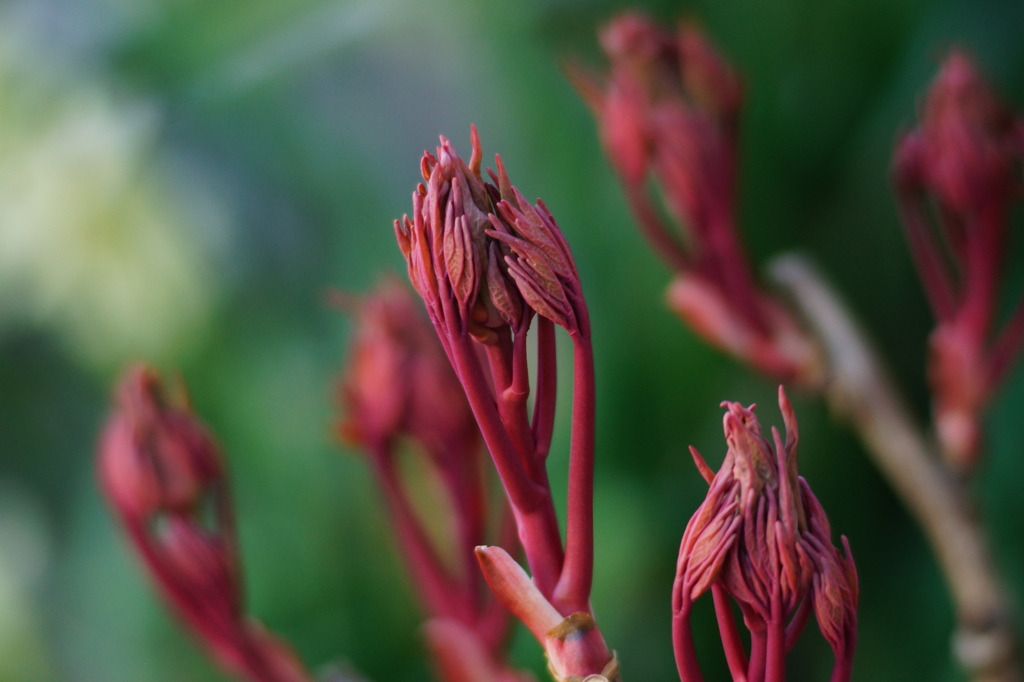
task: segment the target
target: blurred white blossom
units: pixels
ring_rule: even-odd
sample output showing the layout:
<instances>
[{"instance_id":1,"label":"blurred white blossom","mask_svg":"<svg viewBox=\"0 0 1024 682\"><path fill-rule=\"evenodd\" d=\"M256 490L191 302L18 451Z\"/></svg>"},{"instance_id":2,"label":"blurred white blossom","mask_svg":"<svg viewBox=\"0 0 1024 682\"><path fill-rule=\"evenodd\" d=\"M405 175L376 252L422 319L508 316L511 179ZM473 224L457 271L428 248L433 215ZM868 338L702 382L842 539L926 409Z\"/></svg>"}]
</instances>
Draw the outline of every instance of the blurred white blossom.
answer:
<instances>
[{"instance_id":1,"label":"blurred white blossom","mask_svg":"<svg viewBox=\"0 0 1024 682\"><path fill-rule=\"evenodd\" d=\"M158 118L152 105L120 101L101 83L64 74L27 52L28 41L12 39L12 31L0 34L0 330L14 322L38 324L56 331L73 354L90 364L104 366L139 357L161 360L177 353L203 329L215 300L216 277L199 234L225 231L226 213L201 182L177 183L157 143Z\"/></svg>"}]
</instances>

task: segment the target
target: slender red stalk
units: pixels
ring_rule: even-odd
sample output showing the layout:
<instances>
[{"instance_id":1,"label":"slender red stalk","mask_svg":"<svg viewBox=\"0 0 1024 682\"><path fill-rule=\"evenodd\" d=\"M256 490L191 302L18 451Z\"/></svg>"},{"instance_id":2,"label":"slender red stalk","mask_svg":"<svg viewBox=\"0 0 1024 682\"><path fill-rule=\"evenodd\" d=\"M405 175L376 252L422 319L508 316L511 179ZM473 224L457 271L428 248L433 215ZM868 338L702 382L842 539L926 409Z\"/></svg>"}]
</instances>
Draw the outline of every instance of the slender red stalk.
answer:
<instances>
[{"instance_id":1,"label":"slender red stalk","mask_svg":"<svg viewBox=\"0 0 1024 682\"><path fill-rule=\"evenodd\" d=\"M537 325L537 391L535 397L532 425L536 456L539 461L545 461L549 453L554 426L555 408L557 389L557 362L554 325L548 318L539 318Z\"/></svg>"},{"instance_id":2,"label":"slender red stalk","mask_svg":"<svg viewBox=\"0 0 1024 682\"><path fill-rule=\"evenodd\" d=\"M509 496L519 529L519 539L522 544L535 581L543 594L551 594L557 583L563 560L561 537L550 491L530 479L502 422L493 397L487 389L487 385L467 337L460 337L450 340L457 373L462 381L469 404L478 423L485 442L490 451L502 484Z\"/></svg>"},{"instance_id":3,"label":"slender red stalk","mask_svg":"<svg viewBox=\"0 0 1024 682\"><path fill-rule=\"evenodd\" d=\"M957 303L951 278L940 248L931 234L926 224L925 208L919 201L909 200L901 203L900 213L907 239L911 246L911 254L925 284L924 291L937 319L948 319L955 313Z\"/></svg>"},{"instance_id":4,"label":"slender red stalk","mask_svg":"<svg viewBox=\"0 0 1024 682\"><path fill-rule=\"evenodd\" d=\"M785 629L785 616L782 605L781 589L777 584L771 602L771 620L767 623L766 658L766 671L765 682L785 682L785 656L786 652Z\"/></svg>"},{"instance_id":5,"label":"slender red stalk","mask_svg":"<svg viewBox=\"0 0 1024 682\"><path fill-rule=\"evenodd\" d=\"M371 460L378 485L384 495L387 511L392 521L395 534L409 567L409 573L416 585L417 591L426 604L428 611L439 616L462 620L468 618L469 607L464 601L465 595L460 594L427 538L398 481L392 461L393 455L389 452L379 452Z\"/></svg>"},{"instance_id":6,"label":"slender red stalk","mask_svg":"<svg viewBox=\"0 0 1024 682\"><path fill-rule=\"evenodd\" d=\"M741 641L730 601L728 595L722 586L715 583L712 587L712 592L717 619L728 666L734 682L747 682L747 671L749 663Z\"/></svg>"},{"instance_id":7,"label":"slender red stalk","mask_svg":"<svg viewBox=\"0 0 1024 682\"><path fill-rule=\"evenodd\" d=\"M673 616L673 644L678 674L681 682L703 682L703 677L698 662L694 643L689 615L689 609L684 609Z\"/></svg>"},{"instance_id":8,"label":"slender red stalk","mask_svg":"<svg viewBox=\"0 0 1024 682\"><path fill-rule=\"evenodd\" d=\"M812 600L805 597L801 603L786 629L786 651L791 650L802 633L807 623L813 609Z\"/></svg>"},{"instance_id":9,"label":"slender red stalk","mask_svg":"<svg viewBox=\"0 0 1024 682\"><path fill-rule=\"evenodd\" d=\"M642 233L653 245L657 253L667 261L670 266L679 271L687 271L693 267L693 261L670 232L653 205L644 187L640 186L626 185L626 195Z\"/></svg>"},{"instance_id":10,"label":"slender red stalk","mask_svg":"<svg viewBox=\"0 0 1024 682\"><path fill-rule=\"evenodd\" d=\"M573 404L566 529L566 559L555 595L555 605L569 611L588 611L593 572L593 506L595 427L595 384L593 354L590 338L581 334L572 335L574 358Z\"/></svg>"},{"instance_id":11,"label":"slender red stalk","mask_svg":"<svg viewBox=\"0 0 1024 682\"><path fill-rule=\"evenodd\" d=\"M1007 321L993 345L990 358L990 367L991 381L996 382L1007 374L1009 370L1019 357L1024 344L1024 295L1018 301Z\"/></svg>"},{"instance_id":12,"label":"slender red stalk","mask_svg":"<svg viewBox=\"0 0 1024 682\"><path fill-rule=\"evenodd\" d=\"M748 669L748 682L765 682L766 671L767 667L767 637L764 628L751 632L751 650L750 661Z\"/></svg>"}]
</instances>

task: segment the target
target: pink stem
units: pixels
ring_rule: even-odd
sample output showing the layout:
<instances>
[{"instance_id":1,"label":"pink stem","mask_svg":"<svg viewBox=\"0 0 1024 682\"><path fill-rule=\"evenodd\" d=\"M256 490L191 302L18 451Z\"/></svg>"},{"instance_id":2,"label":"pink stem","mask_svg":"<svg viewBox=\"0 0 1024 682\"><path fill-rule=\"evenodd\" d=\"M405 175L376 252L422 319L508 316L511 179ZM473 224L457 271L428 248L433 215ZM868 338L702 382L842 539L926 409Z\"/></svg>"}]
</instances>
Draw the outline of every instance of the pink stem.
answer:
<instances>
[{"instance_id":1,"label":"pink stem","mask_svg":"<svg viewBox=\"0 0 1024 682\"><path fill-rule=\"evenodd\" d=\"M797 610L786 629L785 635L786 647L787 652L791 650L802 633L812 610L812 599L805 597L801 602Z\"/></svg>"},{"instance_id":2,"label":"pink stem","mask_svg":"<svg viewBox=\"0 0 1024 682\"><path fill-rule=\"evenodd\" d=\"M1002 379L1019 356L1024 344L1024 296L1022 296L1016 305L1011 315L993 345L990 355L989 381L993 386Z\"/></svg>"},{"instance_id":3,"label":"pink stem","mask_svg":"<svg viewBox=\"0 0 1024 682\"><path fill-rule=\"evenodd\" d=\"M562 568L563 556L561 536L549 488L531 480L502 422L492 393L478 361L470 340L465 334L448 338L456 370L515 514L520 538L537 587L547 597L553 592Z\"/></svg>"},{"instance_id":4,"label":"pink stem","mask_svg":"<svg viewBox=\"0 0 1024 682\"><path fill-rule=\"evenodd\" d=\"M974 332L974 336L981 340L988 338L994 319L998 287L998 279L1002 257L1000 251L1003 246L1000 237L1005 219L1003 212L996 206L981 215L970 219L973 224L966 225L968 238L962 303L958 321Z\"/></svg>"},{"instance_id":5,"label":"pink stem","mask_svg":"<svg viewBox=\"0 0 1024 682\"><path fill-rule=\"evenodd\" d=\"M748 662L740 637L729 598L723 587L715 582L712 586L712 592L717 619L728 666L734 682L747 682L746 674Z\"/></svg>"},{"instance_id":6,"label":"pink stem","mask_svg":"<svg viewBox=\"0 0 1024 682\"><path fill-rule=\"evenodd\" d=\"M181 619L193 630L193 634L203 643L216 661L226 669L234 673L243 675L253 682L285 682L276 679L268 673L239 622L242 614L236 613L226 596L221 594L209 594L197 595L183 585L176 574L169 569L164 559L163 550L154 545L151 535L143 525L122 516L122 520L151 575Z\"/></svg>"},{"instance_id":7,"label":"pink stem","mask_svg":"<svg viewBox=\"0 0 1024 682\"><path fill-rule=\"evenodd\" d=\"M448 496L455 510L454 518L456 543L455 550L462 564L462 574L459 578L465 589L468 601L472 603L472 610L477 613L482 607L481 600L483 596L483 577L479 570L474 551L475 547L484 543L487 511L483 479L477 452L480 443L475 439L463 440L457 447L471 449L441 458L447 465L441 468L440 474Z\"/></svg>"},{"instance_id":8,"label":"pink stem","mask_svg":"<svg viewBox=\"0 0 1024 682\"><path fill-rule=\"evenodd\" d=\"M941 251L940 245L936 243L935 236L928 223L922 196L918 192L900 191L898 201L902 222L911 253L922 281L924 291L937 319L946 320L953 316L956 308L954 285Z\"/></svg>"},{"instance_id":9,"label":"pink stem","mask_svg":"<svg viewBox=\"0 0 1024 682\"><path fill-rule=\"evenodd\" d=\"M668 262L669 266L678 272L686 272L692 270L693 266L692 260L678 242L670 233L657 211L652 205L646 192L643 187L625 183L627 196L642 233L651 243L658 254Z\"/></svg>"},{"instance_id":10,"label":"pink stem","mask_svg":"<svg viewBox=\"0 0 1024 682\"><path fill-rule=\"evenodd\" d=\"M722 292L740 317L748 322L751 327L763 335L768 335L768 325L757 304L759 294L748 263L740 244L731 205L711 213L705 236L709 253L715 270L713 278L720 285Z\"/></svg>"},{"instance_id":11,"label":"pink stem","mask_svg":"<svg viewBox=\"0 0 1024 682\"><path fill-rule=\"evenodd\" d=\"M595 385L593 351L588 333L570 334L573 344L574 376L572 421L566 525L566 552L565 561L555 594L555 606L566 615L570 612L591 610L589 603L593 571L593 506L595 431ZM590 330L585 308L582 309L581 329Z\"/></svg>"},{"instance_id":12,"label":"pink stem","mask_svg":"<svg viewBox=\"0 0 1024 682\"><path fill-rule=\"evenodd\" d=\"M431 616L452 618L464 622L471 621L471 613L458 592L430 544L422 527L418 521L400 485L390 460L392 454L378 450L371 459L373 469L386 502L386 507L394 528L395 534L409 567L409 572Z\"/></svg>"},{"instance_id":13,"label":"pink stem","mask_svg":"<svg viewBox=\"0 0 1024 682\"><path fill-rule=\"evenodd\" d=\"M765 682L767 643L766 635L763 630L751 631L751 647L750 662L747 673L748 682Z\"/></svg>"},{"instance_id":14,"label":"pink stem","mask_svg":"<svg viewBox=\"0 0 1024 682\"><path fill-rule=\"evenodd\" d=\"M545 461L550 449L554 423L557 386L557 363L554 326L550 319L539 317L537 327L537 367L536 380L537 386L532 424L536 458L540 461Z\"/></svg>"},{"instance_id":15,"label":"pink stem","mask_svg":"<svg viewBox=\"0 0 1024 682\"><path fill-rule=\"evenodd\" d=\"M515 333L511 351L512 361L511 383L500 393L499 408L503 420L532 480L546 486L546 473L543 461L536 456L536 448L527 410L527 399L530 392L528 356L527 358L528 323Z\"/></svg>"},{"instance_id":16,"label":"pink stem","mask_svg":"<svg viewBox=\"0 0 1024 682\"><path fill-rule=\"evenodd\" d=\"M771 618L767 626L767 650L765 682L785 682L785 656L786 652L785 621L785 615L782 610L781 588L777 585L773 589L773 594L771 600Z\"/></svg>"},{"instance_id":17,"label":"pink stem","mask_svg":"<svg viewBox=\"0 0 1024 682\"><path fill-rule=\"evenodd\" d=\"M687 607L675 613L673 617L673 642L678 674L681 682L704 682L696 654L689 617L691 608Z\"/></svg>"}]
</instances>

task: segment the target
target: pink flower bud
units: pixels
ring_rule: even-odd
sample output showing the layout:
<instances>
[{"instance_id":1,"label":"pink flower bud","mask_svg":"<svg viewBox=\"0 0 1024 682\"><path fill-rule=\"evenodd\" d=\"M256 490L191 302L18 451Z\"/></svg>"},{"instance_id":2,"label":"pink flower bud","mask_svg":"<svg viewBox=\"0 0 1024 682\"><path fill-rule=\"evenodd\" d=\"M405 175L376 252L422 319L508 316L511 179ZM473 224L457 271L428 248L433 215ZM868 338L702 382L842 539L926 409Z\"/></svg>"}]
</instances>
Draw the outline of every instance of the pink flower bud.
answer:
<instances>
[{"instance_id":1,"label":"pink flower bud","mask_svg":"<svg viewBox=\"0 0 1024 682\"><path fill-rule=\"evenodd\" d=\"M517 329L528 319L527 314L538 313L573 331L579 328L582 302L577 274L568 247L550 212L542 203L532 206L511 184L501 160L497 159L498 172L489 171L491 182L485 182L479 172L481 154L479 138L473 127L473 160L467 165L458 156L450 142L443 138L436 156L426 153L422 166L427 185L420 185L413 197L413 218L405 217L395 223L397 239L408 264L410 277L418 293L423 297L433 324L465 331L484 344L497 343L499 329Z\"/></svg>"},{"instance_id":2,"label":"pink flower bud","mask_svg":"<svg viewBox=\"0 0 1024 682\"><path fill-rule=\"evenodd\" d=\"M686 25L676 34L665 31L642 15L627 13L610 22L599 37L612 65L604 95L594 94L592 99L608 154L624 179L632 185L641 185L648 171L654 171L675 211L694 229L713 214L732 213L733 183L732 150L734 129L742 98L742 89L733 68L720 57L695 26Z\"/></svg>"},{"instance_id":3,"label":"pink flower bud","mask_svg":"<svg viewBox=\"0 0 1024 682\"><path fill-rule=\"evenodd\" d=\"M628 13L613 19L599 36L611 66L606 79L595 78L575 67L570 75L594 112L605 149L623 183L638 225L660 255L677 271L669 294L670 306L706 339L771 376L813 384L820 379L820 358L815 344L778 302L759 288L746 260L736 223L737 125L743 98L739 76L694 25L685 24L675 32L664 30L640 14ZM651 183L661 191L651 193Z\"/></svg>"},{"instance_id":4,"label":"pink flower bud","mask_svg":"<svg viewBox=\"0 0 1024 682\"><path fill-rule=\"evenodd\" d=\"M766 646L753 647L748 672L780 665L791 638L785 630L799 609L813 605L822 632L836 653L835 680L848 678L855 637L857 592L856 573L848 550L844 559L831 543L829 524L822 508L796 469L797 425L790 404L780 386L779 402L786 426L785 440L774 427L768 440L752 410L737 403L722 403L727 410L723 423L729 449L719 470L713 476L696 449L691 451L704 478L710 478L708 496L688 524L681 543L674 597L677 660L682 674L695 670L688 620L693 601L715 586L738 603L751 636ZM748 659L737 638L724 641L731 667ZM730 609L718 609L722 632L734 631Z\"/></svg>"},{"instance_id":5,"label":"pink flower bud","mask_svg":"<svg viewBox=\"0 0 1024 682\"><path fill-rule=\"evenodd\" d=\"M986 210L987 205L1005 203L1017 180L1015 166L1020 157L1019 143L1014 138L1015 121L1003 108L971 59L962 52L954 51L946 59L928 94L923 111L921 130L925 147L925 155L922 164L927 183L946 207L961 216Z\"/></svg>"},{"instance_id":6,"label":"pink flower bud","mask_svg":"<svg viewBox=\"0 0 1024 682\"><path fill-rule=\"evenodd\" d=\"M305 669L289 648L243 614L242 583L228 481L223 460L211 437L185 406L172 405L166 399L157 373L140 366L129 371L117 389L116 406L100 440L99 474L104 492L121 520L130 539L167 602L226 670L255 682L310 682Z\"/></svg>"},{"instance_id":7,"label":"pink flower bud","mask_svg":"<svg viewBox=\"0 0 1024 682\"><path fill-rule=\"evenodd\" d=\"M408 436L425 446L428 452L445 452L458 449L476 450L479 438L478 430L462 389L435 334L408 290L396 280L388 279L372 294L357 303L354 335L341 389L345 415L340 431L346 438L371 450L390 443L399 436Z\"/></svg>"},{"instance_id":8,"label":"pink flower bud","mask_svg":"<svg viewBox=\"0 0 1024 682\"><path fill-rule=\"evenodd\" d=\"M100 476L106 492L121 513L139 521L165 511L192 513L203 503L207 491L218 484L224 473L221 459L213 442L199 423L185 411L166 405L157 374L143 367L136 367L129 372L118 389L116 411L106 426L100 447Z\"/></svg>"},{"instance_id":9,"label":"pink flower bud","mask_svg":"<svg viewBox=\"0 0 1024 682\"><path fill-rule=\"evenodd\" d=\"M956 50L946 58L925 100L919 127L906 134L897 147L892 170L907 238L938 325L931 337L928 374L934 399L937 434L951 468L962 473L972 470L981 446L981 414L998 382L1006 374L1024 344L1024 302L1019 304L1001 330L996 329L1011 203L1020 187L1019 169L1024 156L1024 123L1004 108L968 56Z\"/></svg>"}]
</instances>

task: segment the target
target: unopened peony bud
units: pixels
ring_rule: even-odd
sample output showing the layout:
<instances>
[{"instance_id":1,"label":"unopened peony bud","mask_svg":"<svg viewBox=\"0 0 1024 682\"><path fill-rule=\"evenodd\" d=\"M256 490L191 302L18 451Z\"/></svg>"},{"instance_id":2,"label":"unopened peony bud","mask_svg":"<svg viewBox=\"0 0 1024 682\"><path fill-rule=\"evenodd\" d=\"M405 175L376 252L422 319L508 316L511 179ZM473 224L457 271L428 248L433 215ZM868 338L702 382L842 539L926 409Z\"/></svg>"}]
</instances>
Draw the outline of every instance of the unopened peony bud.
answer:
<instances>
[{"instance_id":1,"label":"unopened peony bud","mask_svg":"<svg viewBox=\"0 0 1024 682\"><path fill-rule=\"evenodd\" d=\"M140 366L129 371L118 388L115 408L100 441L99 471L102 487L136 549L166 601L225 669L252 682L310 682L310 677L290 648L243 614L242 585L233 513L225 467L217 446L196 418L182 405L173 405L166 399L157 373Z\"/></svg>"},{"instance_id":2,"label":"unopened peony bud","mask_svg":"<svg viewBox=\"0 0 1024 682\"><path fill-rule=\"evenodd\" d=\"M956 50L947 57L926 98L919 126L905 135L896 148L892 171L906 234L927 296L939 323L930 339L928 374L933 396L937 434L951 469L965 474L973 468L981 447L981 414L999 381L1005 376L1024 344L1024 302L1020 302L1000 331L996 327L1012 200L1019 196L1021 164L1024 160L1024 122L1004 108L969 57Z\"/></svg>"},{"instance_id":3,"label":"unopened peony bud","mask_svg":"<svg viewBox=\"0 0 1024 682\"><path fill-rule=\"evenodd\" d=\"M500 329L517 329L528 320L527 312L539 314L574 332L579 329L582 300L578 278L568 247L549 210L540 202L534 207L512 186L499 156L497 173L490 172L491 182L485 182L479 172L481 153L479 137L472 128L473 159L469 165L460 158L448 140L443 137L435 155L426 152L421 166L427 183L418 187L413 198L413 216L395 222L397 239L408 264L410 278L425 302L434 325L470 333L475 340L489 345L497 342Z\"/></svg>"},{"instance_id":4,"label":"unopened peony bud","mask_svg":"<svg viewBox=\"0 0 1024 682\"><path fill-rule=\"evenodd\" d=\"M601 42L611 66L606 78L595 78L575 67L570 75L596 116L605 151L619 175L641 231L676 273L668 295L670 306L705 339L773 377L816 385L821 379L820 355L815 344L778 301L759 288L746 260L736 223L736 189L738 120L743 98L740 78L695 25L685 24L675 32L664 30L642 15L627 13L613 19L601 33Z\"/></svg>"},{"instance_id":5,"label":"unopened peony bud","mask_svg":"<svg viewBox=\"0 0 1024 682\"><path fill-rule=\"evenodd\" d=\"M410 437L424 446L428 452L438 453L478 447L479 433L461 387L435 334L408 290L396 280L388 279L373 294L357 302L354 335L341 389L345 416L340 428L342 435L354 443L372 450L388 445L399 437Z\"/></svg>"},{"instance_id":6,"label":"unopened peony bud","mask_svg":"<svg viewBox=\"0 0 1024 682\"><path fill-rule=\"evenodd\" d=\"M714 475L696 450L691 450L703 477L710 480L707 498L688 524L681 543L673 601L677 660L683 682L694 680L699 669L693 653L689 620L693 602L708 590L722 590L715 600L727 656L734 679L761 679L767 669L769 680L781 680L785 655L798 633L786 632L791 621L800 622L797 613L813 606L821 631L832 646L836 658L832 682L848 681L855 639L857 592L856 572L848 548L844 558L832 544L826 515L796 468L797 426L790 404L780 386L779 402L786 426L785 440L775 428L767 438L752 410L737 403L722 403L727 409L723 424L729 448L720 469ZM754 644L748 657L737 637L726 595L738 604Z\"/></svg>"},{"instance_id":7,"label":"unopened peony bud","mask_svg":"<svg viewBox=\"0 0 1024 682\"><path fill-rule=\"evenodd\" d=\"M201 506L209 490L217 485L223 476L223 466L215 445L198 422L185 412L164 404L165 400L156 374L142 367L131 370L118 389L117 402L119 408L109 422L102 436L99 464L101 480L109 497L122 514L141 520L166 510L189 513Z\"/></svg>"}]
</instances>

